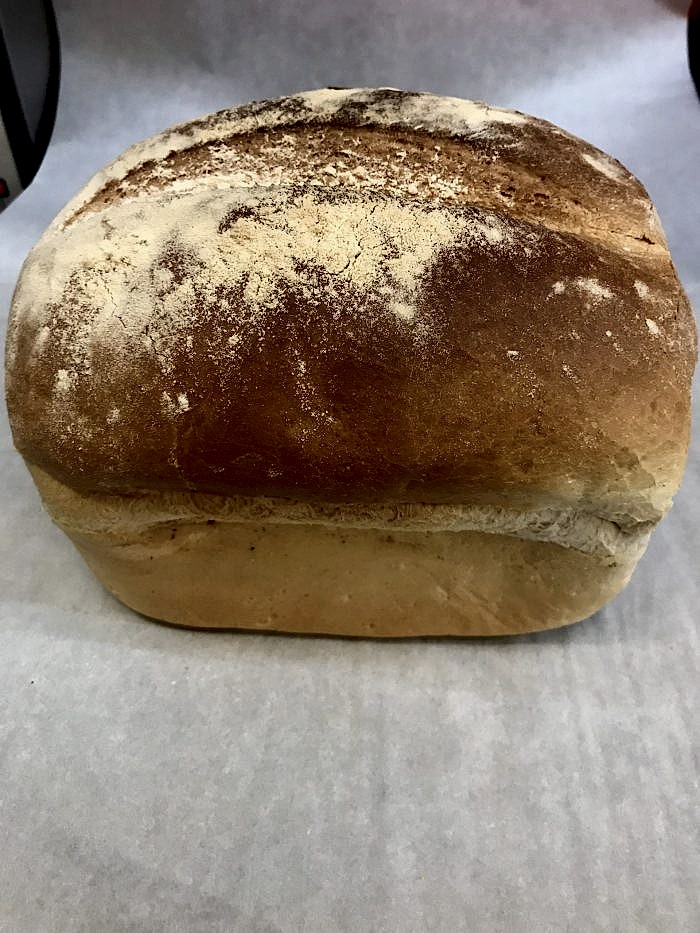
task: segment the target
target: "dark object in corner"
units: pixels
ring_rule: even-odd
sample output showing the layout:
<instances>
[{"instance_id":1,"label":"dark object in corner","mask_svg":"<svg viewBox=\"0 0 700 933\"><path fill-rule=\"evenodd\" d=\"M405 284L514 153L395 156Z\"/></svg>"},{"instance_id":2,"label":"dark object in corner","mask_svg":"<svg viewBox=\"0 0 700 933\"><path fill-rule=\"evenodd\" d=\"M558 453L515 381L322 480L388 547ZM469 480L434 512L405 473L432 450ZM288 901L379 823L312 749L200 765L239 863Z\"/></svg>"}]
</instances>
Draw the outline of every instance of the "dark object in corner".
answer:
<instances>
[{"instance_id":1,"label":"dark object in corner","mask_svg":"<svg viewBox=\"0 0 700 933\"><path fill-rule=\"evenodd\" d=\"M688 52L689 68L699 96L700 96L700 0L693 0L688 13Z\"/></svg>"},{"instance_id":2,"label":"dark object in corner","mask_svg":"<svg viewBox=\"0 0 700 933\"><path fill-rule=\"evenodd\" d=\"M0 0L0 212L32 182L44 157L52 134L58 101L60 66L59 39L51 0Z\"/></svg>"}]
</instances>

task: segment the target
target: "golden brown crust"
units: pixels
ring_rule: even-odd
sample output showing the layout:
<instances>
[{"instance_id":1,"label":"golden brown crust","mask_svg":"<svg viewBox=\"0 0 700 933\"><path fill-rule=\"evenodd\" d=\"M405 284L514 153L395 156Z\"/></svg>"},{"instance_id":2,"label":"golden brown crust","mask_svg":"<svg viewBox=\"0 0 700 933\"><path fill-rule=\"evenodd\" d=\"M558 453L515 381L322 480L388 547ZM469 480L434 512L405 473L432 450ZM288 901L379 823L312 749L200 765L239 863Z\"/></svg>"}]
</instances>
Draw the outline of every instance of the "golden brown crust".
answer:
<instances>
[{"instance_id":1,"label":"golden brown crust","mask_svg":"<svg viewBox=\"0 0 700 933\"><path fill-rule=\"evenodd\" d=\"M450 636L465 637L514 635L560 627L590 616L622 590L634 568L628 564L605 568L594 557L545 543L472 532L386 535L373 530L353 530L342 537L336 529L289 526L259 527L224 525L214 527L190 526L181 529L183 547L168 547L169 533L145 534L126 549L83 535L71 535L85 561L105 587L129 607L152 618L190 627L393 638Z\"/></svg>"},{"instance_id":2,"label":"golden brown crust","mask_svg":"<svg viewBox=\"0 0 700 933\"><path fill-rule=\"evenodd\" d=\"M8 345L8 401L16 445L28 459L75 488L86 490L176 489L356 502L507 503L517 508L573 504L624 524L658 519L667 508L681 475L687 447L695 339L692 319L648 199L639 182L609 157L542 121L506 114L481 124L414 124L425 96L386 91L350 93L332 108L299 97L219 115L162 136L179 142L155 160L147 144L80 195L30 256L16 295ZM340 144L349 130L362 140L343 161ZM381 176L392 146L405 153ZM359 166L383 183L364 186Z\"/></svg>"}]
</instances>

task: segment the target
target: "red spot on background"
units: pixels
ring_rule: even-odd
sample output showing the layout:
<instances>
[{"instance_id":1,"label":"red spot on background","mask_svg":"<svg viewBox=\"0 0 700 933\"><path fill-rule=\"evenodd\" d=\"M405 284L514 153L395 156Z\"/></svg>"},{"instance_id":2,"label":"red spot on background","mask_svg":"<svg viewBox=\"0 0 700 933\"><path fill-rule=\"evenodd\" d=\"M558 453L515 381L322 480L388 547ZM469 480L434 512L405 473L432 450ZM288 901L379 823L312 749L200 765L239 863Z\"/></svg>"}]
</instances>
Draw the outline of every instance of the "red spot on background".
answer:
<instances>
[{"instance_id":1,"label":"red spot on background","mask_svg":"<svg viewBox=\"0 0 700 933\"><path fill-rule=\"evenodd\" d=\"M7 184L4 179L0 178L0 197L9 197L9 190Z\"/></svg>"}]
</instances>

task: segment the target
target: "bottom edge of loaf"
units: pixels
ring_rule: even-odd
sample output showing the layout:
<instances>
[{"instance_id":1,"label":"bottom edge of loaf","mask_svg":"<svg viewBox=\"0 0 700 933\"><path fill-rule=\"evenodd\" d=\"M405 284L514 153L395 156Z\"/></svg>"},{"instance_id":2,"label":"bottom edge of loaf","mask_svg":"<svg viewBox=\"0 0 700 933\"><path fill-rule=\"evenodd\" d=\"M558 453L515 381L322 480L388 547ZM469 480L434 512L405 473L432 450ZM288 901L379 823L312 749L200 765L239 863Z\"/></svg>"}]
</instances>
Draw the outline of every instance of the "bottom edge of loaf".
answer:
<instances>
[{"instance_id":1,"label":"bottom edge of loaf","mask_svg":"<svg viewBox=\"0 0 700 933\"><path fill-rule=\"evenodd\" d=\"M129 536L73 529L62 524L52 491L55 481L44 482L39 470L31 470L49 512L69 536L101 583L125 605L152 619L188 627L389 638L431 636L495 636L533 632L562 626L587 618L625 588L639 557L604 558L552 543L478 531L399 531L297 524L194 521L146 525Z\"/></svg>"}]
</instances>

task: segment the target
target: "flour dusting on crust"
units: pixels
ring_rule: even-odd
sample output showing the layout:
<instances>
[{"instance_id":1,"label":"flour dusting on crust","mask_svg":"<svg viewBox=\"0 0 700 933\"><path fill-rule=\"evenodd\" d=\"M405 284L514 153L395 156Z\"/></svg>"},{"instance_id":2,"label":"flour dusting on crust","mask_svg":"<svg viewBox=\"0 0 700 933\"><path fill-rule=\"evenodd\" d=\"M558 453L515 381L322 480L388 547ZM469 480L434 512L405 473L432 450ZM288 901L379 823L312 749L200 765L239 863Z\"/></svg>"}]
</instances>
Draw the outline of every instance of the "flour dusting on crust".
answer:
<instances>
[{"instance_id":1,"label":"flour dusting on crust","mask_svg":"<svg viewBox=\"0 0 700 933\"><path fill-rule=\"evenodd\" d=\"M204 308L219 304L227 329L221 353L236 354L256 334L263 333L269 320L279 313L283 295L292 287L308 292L308 301L316 300L319 274L332 293L334 281L366 296L367 309L390 293L393 316L419 340L429 338L414 302L422 275L440 251L457 242L487 245L505 252L513 246L513 234L501 217L485 212L426 211L412 204L377 198L369 209L366 197L323 198L313 190L306 192L228 192L226 199L210 191L168 193L149 204L146 223L140 201L119 202L110 209L110 225L105 229L98 215L86 215L80 224L65 229L59 244L35 251L33 262L44 265L48 274L31 276L31 289L20 288L15 305L28 322L33 321L37 344L44 345L47 329L59 314L71 336L72 370L60 369L56 376L57 404L62 402L80 374L90 374L101 347L122 348L126 366L135 343L156 354L163 374L171 373L173 351L196 336ZM174 414L187 410L186 396L176 391L163 403ZM231 308L231 294L239 292L244 310ZM119 230L117 262L112 230Z\"/></svg>"}]
</instances>

